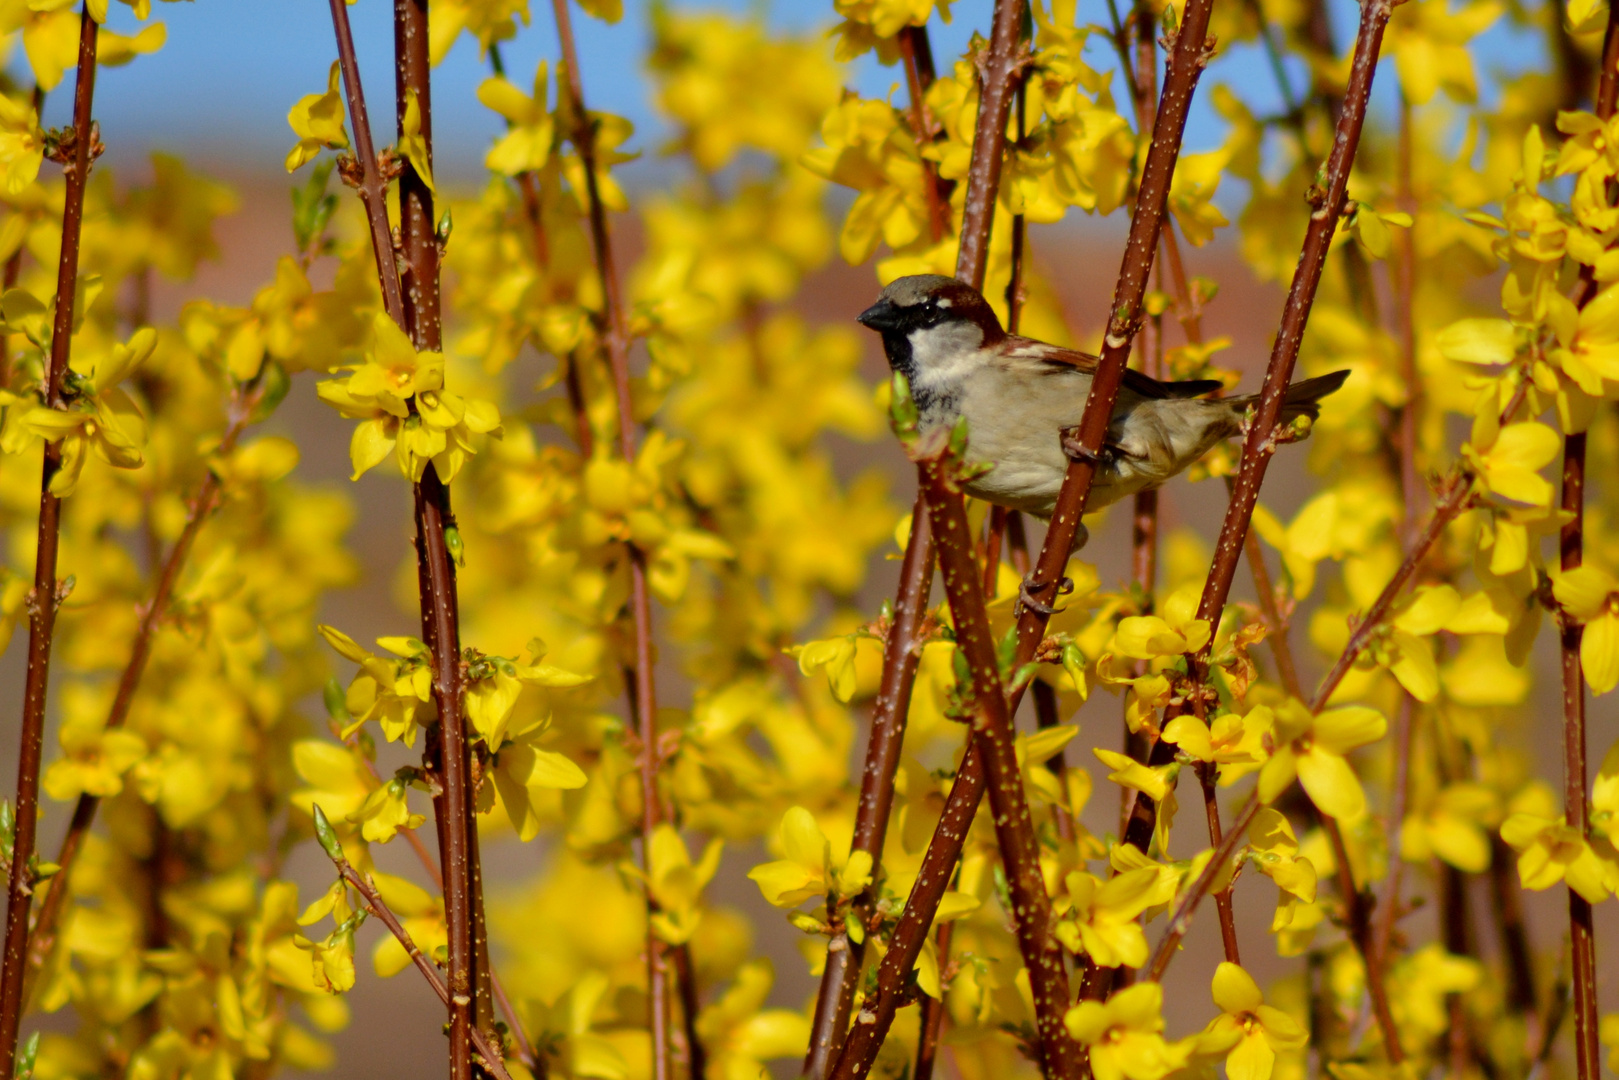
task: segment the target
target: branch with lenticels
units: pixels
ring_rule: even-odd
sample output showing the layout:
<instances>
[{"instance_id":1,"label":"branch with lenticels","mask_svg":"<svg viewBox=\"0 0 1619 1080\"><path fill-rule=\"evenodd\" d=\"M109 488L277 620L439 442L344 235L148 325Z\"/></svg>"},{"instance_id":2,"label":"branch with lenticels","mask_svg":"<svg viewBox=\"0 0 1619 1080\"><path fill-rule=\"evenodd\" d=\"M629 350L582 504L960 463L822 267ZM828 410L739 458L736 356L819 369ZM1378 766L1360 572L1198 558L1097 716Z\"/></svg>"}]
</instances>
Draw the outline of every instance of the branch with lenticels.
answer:
<instances>
[{"instance_id":1,"label":"branch with lenticels","mask_svg":"<svg viewBox=\"0 0 1619 1080\"><path fill-rule=\"evenodd\" d=\"M885 643L881 682L874 706L851 848L872 855L874 884L879 878L881 858L893 801L893 787L921 650L924 622L934 571L935 554L925 500L918 493ZM857 941L840 925L830 942L818 993L803 1073L812 1080L825 1076L847 1029L857 982L863 965L865 937ZM932 136L924 96L935 75L926 27L903 28L898 36L911 99L910 122L919 147ZM949 227L949 202L933 162L923 159L923 178L933 241L941 241ZM853 900L852 909L867 926L875 897L872 885Z\"/></svg>"},{"instance_id":2,"label":"branch with lenticels","mask_svg":"<svg viewBox=\"0 0 1619 1080\"><path fill-rule=\"evenodd\" d=\"M1048 931L1051 911L1041 870L1038 843L1017 760L1011 717L1003 686L963 500L956 477L957 462L945 446L919 460L930 515L935 524L940 569L955 627L956 644L970 675L965 697L971 717L971 739L983 762L993 817L1012 906L1011 914L1029 978L1045 1075L1065 1079L1081 1075L1079 1050L1062 1025L1069 1002L1067 978L1061 946Z\"/></svg>"},{"instance_id":3,"label":"branch with lenticels","mask_svg":"<svg viewBox=\"0 0 1619 1080\"><path fill-rule=\"evenodd\" d=\"M1312 190L1312 212L1257 406L1248 426L1238 476L1232 490L1210 573L1199 604L1198 617L1216 623L1225 604L1246 542L1256 500L1277 443L1277 424L1328 253L1345 201L1350 170L1359 144L1382 38L1394 5L1388 0L1369 0L1363 5L1351 72L1331 151L1324 167L1326 187ZM1399 1062L1403 1056L1375 962L1377 958L1365 933L1353 934L1367 964L1374 1007L1391 1061ZM1137 800L1124 838L1144 850L1156 825L1157 805L1144 795ZM1187 659L1195 696L1201 694L1207 679L1208 647ZM1364 906L1350 879L1345 896L1355 927L1364 926ZM1151 764L1163 764L1173 759L1174 747L1161 741L1153 750ZM1336 677L1341 678L1348 666L1340 659ZM1317 698L1317 709L1331 692L1325 689ZM1389 584L1397 590L1404 585L1398 580Z\"/></svg>"},{"instance_id":4,"label":"branch with lenticels","mask_svg":"<svg viewBox=\"0 0 1619 1080\"><path fill-rule=\"evenodd\" d=\"M922 645L922 629L936 556L927 504L919 491L903 559L899 587L886 640L883 669L865 765L852 849L871 853L875 867L880 859L892 798L892 787ZM1020 38L1023 0L997 0L990 44L981 69L983 84L963 219L957 276L981 289L987 267L987 256L1014 88L1024 62ZM819 992L804 1073L813 1080L825 1075L837 1054L837 1076L852 1068L865 1075L883 1035L872 1041L869 1005L848 1040L863 1047L851 1054L843 1041L864 950L844 931L832 938ZM932 136L924 96L933 77L931 52L923 27L906 27L899 35L911 98L911 126L919 145ZM935 168L924 158L923 173L933 239L942 239L948 226L948 197ZM929 875L940 887L915 935L918 954L960 851L960 839L942 872ZM963 814L962 839L978 804L976 793ZM893 991L914 966L915 955L893 978ZM856 912L869 908L869 897L856 898ZM963 767L976 760L970 746Z\"/></svg>"},{"instance_id":5,"label":"branch with lenticels","mask_svg":"<svg viewBox=\"0 0 1619 1080\"><path fill-rule=\"evenodd\" d=\"M1213 0L1189 0L1165 81L1114 303L1115 319L1085 413L1099 449L1137 326L1193 91L1207 59L1207 28ZM915 965L952 874L985 787L985 765L979 739L970 738L944 809L877 975L876 986L852 1028L832 1074L834 1080L858 1080L866 1075L901 1001L904 982ZM984 69L987 84L1006 79L1006 94L984 93L978 119L957 277L980 286L1000 162L1000 147L1008 121L1017 61L1015 46L1021 5L999 0L994 33ZM1094 473L1094 461L1077 461L1068 473L1037 572L1048 580L1043 599L1054 599ZM1017 667L1033 658L1048 617L1027 604L1019 628ZM1014 714L1023 692L1019 686L1008 696L1007 715ZM985 241L969 244L969 225L983 231ZM978 161L993 148L994 163ZM1040 600L1039 586L1029 587Z\"/></svg>"}]
</instances>

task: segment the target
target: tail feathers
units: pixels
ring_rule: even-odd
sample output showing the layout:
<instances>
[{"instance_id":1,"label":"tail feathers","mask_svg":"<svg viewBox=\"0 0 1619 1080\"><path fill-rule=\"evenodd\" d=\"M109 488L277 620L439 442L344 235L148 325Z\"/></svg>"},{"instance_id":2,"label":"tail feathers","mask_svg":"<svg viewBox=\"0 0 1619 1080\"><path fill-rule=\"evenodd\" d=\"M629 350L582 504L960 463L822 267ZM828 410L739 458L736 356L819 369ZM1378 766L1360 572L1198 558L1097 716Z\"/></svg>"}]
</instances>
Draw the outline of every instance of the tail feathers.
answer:
<instances>
[{"instance_id":1,"label":"tail feathers","mask_svg":"<svg viewBox=\"0 0 1619 1080\"><path fill-rule=\"evenodd\" d=\"M1346 369L1294 383L1287 388L1284 398L1279 422L1284 425L1301 416L1308 416L1312 421L1320 417L1321 399L1341 388L1351 372Z\"/></svg>"},{"instance_id":2,"label":"tail feathers","mask_svg":"<svg viewBox=\"0 0 1619 1080\"><path fill-rule=\"evenodd\" d=\"M1313 421L1319 417L1321 399L1339 389L1350 373L1347 369L1294 383L1286 389L1278 425L1285 426L1299 416L1307 416ZM1260 395L1254 394L1226 399L1239 419L1250 407L1257 407Z\"/></svg>"}]
</instances>

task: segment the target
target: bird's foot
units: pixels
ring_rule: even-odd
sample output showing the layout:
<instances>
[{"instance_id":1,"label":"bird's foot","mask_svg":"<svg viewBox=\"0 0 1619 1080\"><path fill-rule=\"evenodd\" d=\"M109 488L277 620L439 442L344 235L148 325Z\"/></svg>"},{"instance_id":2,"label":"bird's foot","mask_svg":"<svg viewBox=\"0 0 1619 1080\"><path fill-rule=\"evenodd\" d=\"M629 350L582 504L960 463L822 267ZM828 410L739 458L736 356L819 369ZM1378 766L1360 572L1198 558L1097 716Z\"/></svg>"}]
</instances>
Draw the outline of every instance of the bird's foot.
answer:
<instances>
[{"instance_id":1,"label":"bird's foot","mask_svg":"<svg viewBox=\"0 0 1619 1080\"><path fill-rule=\"evenodd\" d=\"M1031 584L1036 588L1046 588L1043 584L1033 583L1031 578L1024 578L1019 587L1019 601L1022 606L1049 617L1058 613L1061 609L1038 600L1031 594ZM1069 577L1062 577L1057 581L1054 597L1072 593L1075 587L1074 582Z\"/></svg>"},{"instance_id":2,"label":"bird's foot","mask_svg":"<svg viewBox=\"0 0 1619 1080\"><path fill-rule=\"evenodd\" d=\"M1078 427L1070 427L1062 430L1060 434L1061 440L1061 446L1064 452L1071 460L1088 462L1095 468L1100 468L1103 462L1102 454L1091 450L1082 443Z\"/></svg>"}]
</instances>

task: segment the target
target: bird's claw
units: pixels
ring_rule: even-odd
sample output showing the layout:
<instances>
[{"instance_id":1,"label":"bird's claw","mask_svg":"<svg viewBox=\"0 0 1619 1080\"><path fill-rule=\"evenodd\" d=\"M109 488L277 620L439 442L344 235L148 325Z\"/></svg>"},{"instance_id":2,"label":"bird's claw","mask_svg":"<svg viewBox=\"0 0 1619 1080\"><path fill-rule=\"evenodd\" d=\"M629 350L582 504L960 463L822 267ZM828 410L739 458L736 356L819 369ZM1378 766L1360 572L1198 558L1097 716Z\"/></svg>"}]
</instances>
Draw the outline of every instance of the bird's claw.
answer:
<instances>
[{"instance_id":1,"label":"bird's claw","mask_svg":"<svg viewBox=\"0 0 1619 1080\"><path fill-rule=\"evenodd\" d=\"M1070 428L1063 431L1061 437L1061 446L1064 452L1070 459L1087 462L1094 467L1100 467L1102 463L1102 458L1101 454L1086 447L1081 440L1077 429Z\"/></svg>"},{"instance_id":2,"label":"bird's claw","mask_svg":"<svg viewBox=\"0 0 1619 1080\"><path fill-rule=\"evenodd\" d=\"M1019 601L1022 606L1049 617L1058 613L1061 609L1038 600L1031 594L1031 579L1025 578L1019 585ZM1071 594L1075 587L1073 580L1065 576L1057 581L1054 597ZM1037 584L1038 589L1046 586Z\"/></svg>"}]
</instances>

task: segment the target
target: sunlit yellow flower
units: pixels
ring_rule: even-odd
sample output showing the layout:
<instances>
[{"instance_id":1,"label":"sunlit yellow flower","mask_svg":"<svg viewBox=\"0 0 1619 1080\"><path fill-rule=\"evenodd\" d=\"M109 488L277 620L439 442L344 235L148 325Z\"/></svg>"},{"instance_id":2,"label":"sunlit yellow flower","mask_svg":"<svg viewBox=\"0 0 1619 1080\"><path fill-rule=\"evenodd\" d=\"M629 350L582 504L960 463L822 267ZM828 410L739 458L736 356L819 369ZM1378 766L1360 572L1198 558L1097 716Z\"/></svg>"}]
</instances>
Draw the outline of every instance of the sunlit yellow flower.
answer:
<instances>
[{"instance_id":1,"label":"sunlit yellow flower","mask_svg":"<svg viewBox=\"0 0 1619 1080\"><path fill-rule=\"evenodd\" d=\"M1100 967L1140 966L1146 962L1149 947L1137 917L1148 908L1166 901L1173 893L1172 882L1166 896L1161 875L1155 867L1145 867L1113 876L1105 882L1084 871L1070 872L1064 880L1064 892L1055 899L1052 910L1057 919L1052 931L1071 952L1087 954Z\"/></svg>"},{"instance_id":2,"label":"sunlit yellow flower","mask_svg":"<svg viewBox=\"0 0 1619 1080\"><path fill-rule=\"evenodd\" d=\"M1471 445L1463 448L1477 471L1478 483L1489 492L1518 502L1540 505L1548 504L1553 494L1553 487L1538 471L1555 458L1561 449L1562 440L1552 428L1534 421L1525 421L1502 428L1492 443L1482 448Z\"/></svg>"},{"instance_id":3,"label":"sunlit yellow flower","mask_svg":"<svg viewBox=\"0 0 1619 1080\"><path fill-rule=\"evenodd\" d=\"M1235 963L1223 962L1218 965L1212 984L1212 997L1223 1013L1208 1024L1207 1034L1222 1041L1236 1037L1226 1061L1227 1075L1233 1080L1269 1080L1273 1072L1277 1051L1300 1049L1308 1040L1308 1032L1287 1013L1265 1003L1258 986L1250 975Z\"/></svg>"},{"instance_id":4,"label":"sunlit yellow flower","mask_svg":"<svg viewBox=\"0 0 1619 1080\"><path fill-rule=\"evenodd\" d=\"M1067 1011L1065 1022L1069 1035L1088 1048L1092 1071L1098 1080L1160 1080L1186 1063L1194 1047L1190 1039L1171 1044L1163 1038L1162 987L1156 982L1143 982L1114 993L1106 1002L1084 1001Z\"/></svg>"},{"instance_id":5,"label":"sunlit yellow flower","mask_svg":"<svg viewBox=\"0 0 1619 1080\"><path fill-rule=\"evenodd\" d=\"M551 155L554 143L554 120L547 105L548 87L548 65L543 61L537 66L531 98L504 78L491 77L479 85L478 100L508 121L509 129L491 148L485 160L486 166L493 171L511 176L544 168Z\"/></svg>"},{"instance_id":6,"label":"sunlit yellow flower","mask_svg":"<svg viewBox=\"0 0 1619 1080\"><path fill-rule=\"evenodd\" d=\"M1580 657L1585 678L1594 694L1604 694L1619 684L1619 580L1600 568L1592 565L1582 565L1573 569L1559 572L1553 576L1553 591L1558 602L1572 618L1583 624Z\"/></svg>"},{"instance_id":7,"label":"sunlit yellow flower","mask_svg":"<svg viewBox=\"0 0 1619 1080\"><path fill-rule=\"evenodd\" d=\"M1276 709L1272 755L1260 772L1258 795L1263 803L1272 803L1297 777L1312 800L1324 813L1344 821L1358 820L1366 811L1365 796L1359 780L1345 756L1353 750L1382 738L1387 729L1387 720L1374 709L1356 706L1334 709L1313 717L1299 701L1291 698Z\"/></svg>"},{"instance_id":8,"label":"sunlit yellow flower","mask_svg":"<svg viewBox=\"0 0 1619 1080\"><path fill-rule=\"evenodd\" d=\"M1607 841L1599 841L1601 849L1567 824L1566 817L1557 813L1555 798L1543 785L1535 785L1512 801L1510 814L1500 828L1501 838L1519 853L1518 870L1523 887L1542 891L1562 881L1592 903L1597 903L1619 888L1619 863Z\"/></svg>"},{"instance_id":9,"label":"sunlit yellow flower","mask_svg":"<svg viewBox=\"0 0 1619 1080\"><path fill-rule=\"evenodd\" d=\"M52 493L62 497L71 494L77 486L90 453L118 469L137 469L144 461L143 449L147 431L146 419L133 400L118 384L151 356L157 345L157 335L150 327L137 331L127 344L119 343L90 363L90 372L82 377L75 373L66 408L56 410L38 404L21 412L17 427L52 442L62 441L62 461L49 486ZM8 299L21 291L13 290Z\"/></svg>"},{"instance_id":10,"label":"sunlit yellow flower","mask_svg":"<svg viewBox=\"0 0 1619 1080\"><path fill-rule=\"evenodd\" d=\"M340 87L340 65L335 60L329 69L328 88L325 93L303 96L288 113L288 123L300 140L288 154L285 164L288 172L294 171L315 157L324 148L344 149L350 145L345 125L346 115Z\"/></svg>"},{"instance_id":11,"label":"sunlit yellow flower","mask_svg":"<svg viewBox=\"0 0 1619 1080\"><path fill-rule=\"evenodd\" d=\"M840 863L832 858L830 843L809 811L796 805L788 810L781 821L780 836L784 859L756 866L747 876L758 884L766 900L774 906L792 907L807 899L831 895L845 897L856 895L871 880L872 860L868 852L854 851Z\"/></svg>"}]
</instances>

